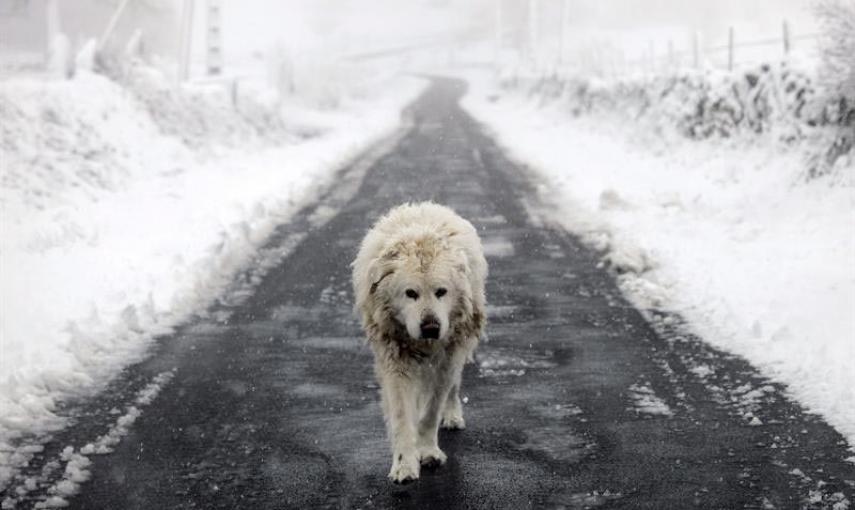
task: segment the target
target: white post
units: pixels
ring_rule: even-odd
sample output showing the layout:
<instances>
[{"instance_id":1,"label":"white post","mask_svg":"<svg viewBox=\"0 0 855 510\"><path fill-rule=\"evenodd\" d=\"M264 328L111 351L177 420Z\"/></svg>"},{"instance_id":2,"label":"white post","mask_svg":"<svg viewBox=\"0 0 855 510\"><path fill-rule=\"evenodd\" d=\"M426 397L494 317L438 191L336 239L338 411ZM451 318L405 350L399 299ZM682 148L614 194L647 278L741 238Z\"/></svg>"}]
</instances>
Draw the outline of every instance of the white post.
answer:
<instances>
[{"instance_id":1,"label":"white post","mask_svg":"<svg viewBox=\"0 0 855 510\"><path fill-rule=\"evenodd\" d=\"M207 52L207 75L217 75L222 72L223 64L222 46L221 19L220 0L208 0L207 19L207 32L206 36Z\"/></svg>"},{"instance_id":2,"label":"white post","mask_svg":"<svg viewBox=\"0 0 855 510\"><path fill-rule=\"evenodd\" d=\"M45 50L45 69L51 73L66 78L74 77L75 65L70 39L62 32L61 19L59 8L59 0L47 0L45 7L45 27L46 31Z\"/></svg>"}]
</instances>

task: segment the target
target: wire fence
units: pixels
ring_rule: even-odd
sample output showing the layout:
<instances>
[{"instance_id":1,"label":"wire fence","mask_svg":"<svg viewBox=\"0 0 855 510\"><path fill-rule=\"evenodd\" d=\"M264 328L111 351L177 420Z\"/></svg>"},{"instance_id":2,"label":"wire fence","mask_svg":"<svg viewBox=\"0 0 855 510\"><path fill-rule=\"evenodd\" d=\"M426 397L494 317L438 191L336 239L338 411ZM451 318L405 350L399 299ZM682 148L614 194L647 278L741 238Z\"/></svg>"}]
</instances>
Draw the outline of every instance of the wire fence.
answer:
<instances>
[{"instance_id":1,"label":"wire fence","mask_svg":"<svg viewBox=\"0 0 855 510\"><path fill-rule=\"evenodd\" d=\"M817 42L823 35L819 33L811 33L792 35L788 23L783 21L781 36L741 41L737 37L736 31L731 27L728 32L728 43L714 46L702 47L697 33L694 38L693 49L677 51L669 43L668 50L663 54L657 55L651 51L647 57L630 62L631 66L655 72L667 68L717 68L731 70L740 65L750 65L789 58L797 49L801 56L814 57L818 51Z\"/></svg>"},{"instance_id":2,"label":"wire fence","mask_svg":"<svg viewBox=\"0 0 855 510\"><path fill-rule=\"evenodd\" d=\"M825 35L820 33L796 33L788 20L781 20L777 33L759 37L755 32L741 31L732 25L723 32L702 34L673 28L660 30L640 26L632 30L614 31L581 27L573 23L570 0L551 1L537 0L497 0L495 4L494 29L494 63L500 67L511 64L534 69L541 72L568 72L605 77L614 77L631 74L657 74L678 69L718 69L733 70L737 67L797 59L812 65L820 61L820 41ZM717 43L711 45L704 42L705 37Z\"/></svg>"},{"instance_id":3,"label":"wire fence","mask_svg":"<svg viewBox=\"0 0 855 510\"><path fill-rule=\"evenodd\" d=\"M683 69L715 69L732 71L737 68L784 61L794 58L812 65L820 61L820 42L824 34L818 33L793 34L785 27L780 36L751 39L739 39L738 34L731 28L727 34L727 43L710 46L704 46L699 35L695 35L689 47L678 47L668 40L664 45L661 40L657 47L651 39L643 50L633 58L627 58L625 50L598 46L584 48L566 56L552 56L552 60L540 58L536 66L604 77L616 77L634 74L660 74Z\"/></svg>"}]
</instances>

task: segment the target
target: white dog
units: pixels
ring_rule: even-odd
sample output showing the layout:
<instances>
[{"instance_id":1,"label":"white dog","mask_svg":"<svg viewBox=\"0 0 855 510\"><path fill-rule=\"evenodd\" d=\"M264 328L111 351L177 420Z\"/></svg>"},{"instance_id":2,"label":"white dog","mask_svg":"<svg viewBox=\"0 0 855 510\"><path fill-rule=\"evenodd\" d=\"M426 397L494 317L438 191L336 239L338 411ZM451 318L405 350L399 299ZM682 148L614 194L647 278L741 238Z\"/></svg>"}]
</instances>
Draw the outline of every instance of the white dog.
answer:
<instances>
[{"instance_id":1,"label":"white dog","mask_svg":"<svg viewBox=\"0 0 855 510\"><path fill-rule=\"evenodd\" d=\"M438 445L438 428L461 429L465 426L459 394L463 365L472 355L485 324L485 282L488 267L474 226L447 207L426 202L399 206L390 211L376 223L363 240L358 254L352 265L356 307L361 315L363 326L375 358L375 372L380 385L383 409L393 455L389 478L398 483L418 479L421 465L442 465L447 458Z\"/></svg>"}]
</instances>

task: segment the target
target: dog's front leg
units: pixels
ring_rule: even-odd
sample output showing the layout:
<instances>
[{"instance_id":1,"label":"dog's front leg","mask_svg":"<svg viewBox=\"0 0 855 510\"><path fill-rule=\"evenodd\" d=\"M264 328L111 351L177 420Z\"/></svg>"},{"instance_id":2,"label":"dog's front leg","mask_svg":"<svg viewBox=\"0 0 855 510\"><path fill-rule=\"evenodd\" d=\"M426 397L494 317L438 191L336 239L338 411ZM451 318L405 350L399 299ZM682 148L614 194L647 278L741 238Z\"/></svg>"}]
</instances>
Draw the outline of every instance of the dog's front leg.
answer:
<instances>
[{"instance_id":1,"label":"dog's front leg","mask_svg":"<svg viewBox=\"0 0 855 510\"><path fill-rule=\"evenodd\" d=\"M389 478L396 483L402 483L419 478L420 470L419 455L416 446L415 413L415 399L414 390L411 380L399 375L387 374L383 377L382 386L382 397L387 428L392 448L393 458Z\"/></svg>"},{"instance_id":2,"label":"dog's front leg","mask_svg":"<svg viewBox=\"0 0 855 510\"><path fill-rule=\"evenodd\" d=\"M443 405L441 426L446 429L459 430L465 428L465 421L463 417L462 403L459 396L462 379L462 373L464 361L461 359L455 359L451 369L451 384Z\"/></svg>"},{"instance_id":3,"label":"dog's front leg","mask_svg":"<svg viewBox=\"0 0 855 510\"><path fill-rule=\"evenodd\" d=\"M440 416L448 389L448 382L442 377L429 392L423 413L418 425L418 434L417 447L421 464L427 466L444 465L448 456L438 447L438 432Z\"/></svg>"}]
</instances>

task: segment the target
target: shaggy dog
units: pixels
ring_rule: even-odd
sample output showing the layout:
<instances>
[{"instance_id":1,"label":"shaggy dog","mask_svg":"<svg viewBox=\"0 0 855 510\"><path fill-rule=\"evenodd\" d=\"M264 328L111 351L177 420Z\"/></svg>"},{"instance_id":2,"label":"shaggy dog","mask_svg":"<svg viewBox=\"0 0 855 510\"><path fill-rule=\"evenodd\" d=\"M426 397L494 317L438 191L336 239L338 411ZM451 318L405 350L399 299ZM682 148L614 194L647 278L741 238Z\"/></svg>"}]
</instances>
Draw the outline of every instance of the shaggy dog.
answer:
<instances>
[{"instance_id":1,"label":"shaggy dog","mask_svg":"<svg viewBox=\"0 0 855 510\"><path fill-rule=\"evenodd\" d=\"M421 465L432 466L445 464L446 456L438 445L438 428L461 429L465 427L459 393L464 362L471 358L485 324L485 300L484 285L487 274L487 264L474 226L447 207L426 202L398 206L381 218L367 234L352 265L356 306L375 359L375 373L381 388L382 405L393 456L389 479L399 483L418 479Z\"/></svg>"}]
</instances>

